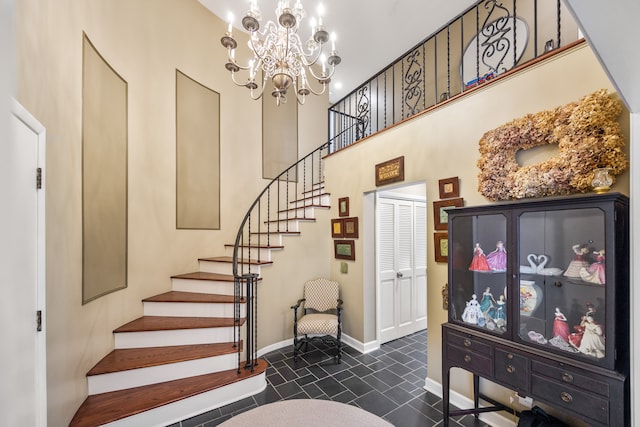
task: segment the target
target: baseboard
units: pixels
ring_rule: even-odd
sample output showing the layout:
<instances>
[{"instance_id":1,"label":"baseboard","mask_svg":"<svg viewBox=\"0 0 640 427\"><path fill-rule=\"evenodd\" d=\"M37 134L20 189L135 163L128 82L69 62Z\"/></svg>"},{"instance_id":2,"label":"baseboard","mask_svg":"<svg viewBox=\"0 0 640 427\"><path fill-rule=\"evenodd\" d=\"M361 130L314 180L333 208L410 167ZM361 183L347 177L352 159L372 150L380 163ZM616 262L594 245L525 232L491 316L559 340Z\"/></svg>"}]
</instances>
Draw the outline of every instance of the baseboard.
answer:
<instances>
[{"instance_id":1,"label":"baseboard","mask_svg":"<svg viewBox=\"0 0 640 427\"><path fill-rule=\"evenodd\" d=\"M517 422L505 415L505 412L491 412L489 413L484 413L479 416L480 420L494 427L516 427ZM455 391L450 391L450 403L459 408L473 408L473 400ZM424 389L441 398L442 396L442 385L439 383L429 378L426 378Z\"/></svg>"},{"instance_id":2,"label":"baseboard","mask_svg":"<svg viewBox=\"0 0 640 427\"><path fill-rule=\"evenodd\" d=\"M365 353L370 352L379 348L377 341L370 343L365 344L347 335L343 334L342 339L343 344L347 345L360 352L361 353ZM293 338L290 338L267 346L258 350L257 355L259 357L271 352L277 350L293 345Z\"/></svg>"}]
</instances>

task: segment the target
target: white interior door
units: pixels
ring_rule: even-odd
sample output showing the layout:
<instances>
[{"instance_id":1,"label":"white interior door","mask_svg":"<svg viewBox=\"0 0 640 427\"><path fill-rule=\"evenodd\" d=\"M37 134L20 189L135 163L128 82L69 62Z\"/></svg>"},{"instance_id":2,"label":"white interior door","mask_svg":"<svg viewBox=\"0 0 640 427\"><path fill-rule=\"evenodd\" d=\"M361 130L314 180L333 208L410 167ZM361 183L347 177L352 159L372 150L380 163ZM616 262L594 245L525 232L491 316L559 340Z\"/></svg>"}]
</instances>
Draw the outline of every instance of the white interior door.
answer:
<instances>
[{"instance_id":1,"label":"white interior door","mask_svg":"<svg viewBox=\"0 0 640 427\"><path fill-rule=\"evenodd\" d=\"M379 288L379 336L380 344L396 339L426 328L426 206L424 202L383 197L379 197L377 205L377 263Z\"/></svg>"},{"instance_id":2,"label":"white interior door","mask_svg":"<svg viewBox=\"0 0 640 427\"><path fill-rule=\"evenodd\" d=\"M10 319L10 326L3 340L5 348L10 350L10 363L4 371L1 401L10 408L4 415L6 425L25 426L46 426L46 354L44 326L38 331L38 311L44 319L45 290L44 229L44 179L40 180L42 189L37 189L37 170L44 167L44 128L18 102L13 102L10 118L10 132L8 158L6 181L8 202L4 209L7 217L2 230L3 287L7 300L11 301L3 315Z\"/></svg>"}]
</instances>

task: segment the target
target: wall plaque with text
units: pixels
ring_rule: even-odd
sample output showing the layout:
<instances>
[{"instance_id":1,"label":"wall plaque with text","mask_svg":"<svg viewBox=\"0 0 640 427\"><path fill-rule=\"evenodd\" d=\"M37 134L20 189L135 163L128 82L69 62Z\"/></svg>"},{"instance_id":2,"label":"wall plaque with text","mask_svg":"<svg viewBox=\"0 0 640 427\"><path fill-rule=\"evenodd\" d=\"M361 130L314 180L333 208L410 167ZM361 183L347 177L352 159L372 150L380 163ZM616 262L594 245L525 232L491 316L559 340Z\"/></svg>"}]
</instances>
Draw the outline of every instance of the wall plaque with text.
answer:
<instances>
[{"instance_id":1,"label":"wall plaque with text","mask_svg":"<svg viewBox=\"0 0 640 427\"><path fill-rule=\"evenodd\" d=\"M404 181L404 156L402 156L376 165L375 166L375 185L378 186L395 182Z\"/></svg>"}]
</instances>

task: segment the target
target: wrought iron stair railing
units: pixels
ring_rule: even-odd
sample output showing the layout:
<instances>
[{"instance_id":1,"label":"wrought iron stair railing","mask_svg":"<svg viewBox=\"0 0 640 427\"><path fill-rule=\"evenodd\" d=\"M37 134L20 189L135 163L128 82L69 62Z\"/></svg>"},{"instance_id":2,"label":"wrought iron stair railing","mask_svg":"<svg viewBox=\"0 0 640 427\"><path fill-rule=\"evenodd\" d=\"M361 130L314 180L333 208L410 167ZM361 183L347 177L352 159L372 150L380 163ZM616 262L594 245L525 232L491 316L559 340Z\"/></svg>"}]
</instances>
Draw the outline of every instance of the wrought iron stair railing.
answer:
<instances>
[{"instance_id":1,"label":"wrought iron stair railing","mask_svg":"<svg viewBox=\"0 0 640 427\"><path fill-rule=\"evenodd\" d=\"M432 34L329 108L328 113L330 139L335 139L335 150L347 147L359 140L434 107L457 95L489 82L511 70L532 62L542 56L578 41L581 37L577 24L564 4L559 0L480 0Z\"/></svg>"},{"instance_id":2,"label":"wrought iron stair railing","mask_svg":"<svg viewBox=\"0 0 640 427\"><path fill-rule=\"evenodd\" d=\"M236 237L233 250L234 300L234 314L236 326L234 330L234 342L238 344L238 371L242 367L240 342L241 330L240 304L243 299L246 305L245 336L244 345L245 354L244 369L253 369L257 362L257 336L258 330L256 322L257 306L257 286L259 278L254 266L263 260L266 252L272 249L281 247L280 235L295 232L289 228L292 221L309 219L308 207L321 207L320 203L324 190L323 184L324 180L323 158L328 154L335 151L333 138L318 147L272 179L250 206L240 224Z\"/></svg>"}]
</instances>

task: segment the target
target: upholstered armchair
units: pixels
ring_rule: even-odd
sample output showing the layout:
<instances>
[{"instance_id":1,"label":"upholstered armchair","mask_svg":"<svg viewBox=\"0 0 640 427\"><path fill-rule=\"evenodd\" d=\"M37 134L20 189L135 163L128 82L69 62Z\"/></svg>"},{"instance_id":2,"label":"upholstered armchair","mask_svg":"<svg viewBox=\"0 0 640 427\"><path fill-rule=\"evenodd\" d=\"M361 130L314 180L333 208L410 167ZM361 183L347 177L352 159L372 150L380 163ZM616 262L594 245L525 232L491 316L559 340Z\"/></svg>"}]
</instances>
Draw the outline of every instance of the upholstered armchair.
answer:
<instances>
[{"instance_id":1,"label":"upholstered armchair","mask_svg":"<svg viewBox=\"0 0 640 427\"><path fill-rule=\"evenodd\" d=\"M335 360L341 362L342 352L341 334L342 330L341 321L342 301L339 297L339 283L322 277L314 280L307 281L304 286L304 298L298 300L297 304L291 307L294 311L294 362L298 359L301 352L301 348L304 344L304 351L308 351L308 342L315 340L319 340L326 344L336 348Z\"/></svg>"}]
</instances>

